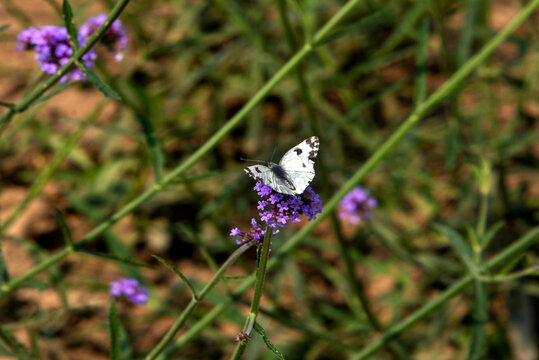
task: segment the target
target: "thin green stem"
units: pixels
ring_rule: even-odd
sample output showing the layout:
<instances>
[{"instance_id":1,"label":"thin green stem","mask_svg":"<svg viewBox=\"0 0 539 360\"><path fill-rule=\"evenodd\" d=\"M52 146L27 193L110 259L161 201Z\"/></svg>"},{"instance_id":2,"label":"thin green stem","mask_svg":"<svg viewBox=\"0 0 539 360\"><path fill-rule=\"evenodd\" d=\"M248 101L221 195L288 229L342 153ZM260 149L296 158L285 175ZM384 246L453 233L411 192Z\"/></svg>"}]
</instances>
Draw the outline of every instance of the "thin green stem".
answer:
<instances>
[{"instance_id":1,"label":"thin green stem","mask_svg":"<svg viewBox=\"0 0 539 360\"><path fill-rule=\"evenodd\" d=\"M415 312L405 319L389 329L378 339L374 341L359 353L352 357L353 360L358 360L365 359L380 349L399 334L424 318L454 296L460 293L466 287L474 281L473 275L467 275L441 294L436 298ZM535 227L524 236L513 243L486 263L481 272L486 272L491 270L517 255L522 251L536 242L539 235L539 227Z\"/></svg>"},{"instance_id":2,"label":"thin green stem","mask_svg":"<svg viewBox=\"0 0 539 360\"><path fill-rule=\"evenodd\" d=\"M299 64L312 49L311 45L305 45L286 63L282 67L235 115L196 151L180 165L173 170L159 182L134 199L113 215L108 219L102 222L78 241L75 246L80 247L97 237L126 215L130 213L136 208L158 192L165 186L173 182L175 178L182 174L216 146L222 138L238 125L255 106L289 73ZM331 18L328 22L315 36L316 43L321 41L344 17L360 0L350 0L340 11ZM31 278L46 268L40 264L26 273L14 279L1 288L0 298L5 295L5 290L11 291L25 281ZM64 249L60 253L65 256L69 253ZM56 258L58 262L64 257ZM47 262L50 267L53 263ZM83 47L78 51L82 51Z\"/></svg>"},{"instance_id":3,"label":"thin green stem","mask_svg":"<svg viewBox=\"0 0 539 360\"><path fill-rule=\"evenodd\" d=\"M198 295L199 296L193 298L177 319L171 328L151 352L147 355L146 360L151 360L156 358L164 349L174 337L197 306L219 281L222 277L227 269L246 251L253 245L249 243L242 246L232 253Z\"/></svg>"},{"instance_id":4,"label":"thin green stem","mask_svg":"<svg viewBox=\"0 0 539 360\"><path fill-rule=\"evenodd\" d=\"M271 245L271 241L273 233L272 228L266 228L266 232L261 250L259 253L258 265L255 280L255 288L251 305L250 310L248 315L242 332L245 337L240 339L237 344L235 351L231 358L233 360L239 360L244 352L246 348L248 341L254 327L258 313L264 285L268 261Z\"/></svg>"},{"instance_id":5,"label":"thin green stem","mask_svg":"<svg viewBox=\"0 0 539 360\"><path fill-rule=\"evenodd\" d=\"M481 245L485 242L483 240L485 233L487 221L488 207L488 193L481 193L480 196L481 196L480 203L478 218L477 227L476 231L478 240Z\"/></svg>"},{"instance_id":6,"label":"thin green stem","mask_svg":"<svg viewBox=\"0 0 539 360\"><path fill-rule=\"evenodd\" d=\"M310 222L284 244L268 264L268 271L272 270L282 259L285 255L292 251L300 242L308 234L335 209L341 199L379 163L402 139L426 113L450 94L484 59L488 57L503 40L508 37L513 30L529 16L534 8L539 4L539 0L534 0L510 23L488 43L456 73L423 103L419 105L416 109L400 127L395 132L358 170L350 179L324 206L324 211L314 220ZM178 340L171 352L176 350L198 334L205 326L209 324L231 304L233 300L227 300L215 308ZM240 284L234 294L238 297L254 283L254 277L250 277ZM506 257L501 255L500 261L505 261ZM532 244L527 243L526 247ZM467 283L461 287L466 287Z\"/></svg>"},{"instance_id":7,"label":"thin green stem","mask_svg":"<svg viewBox=\"0 0 539 360\"><path fill-rule=\"evenodd\" d=\"M19 102L11 107L9 111L0 116L0 135L16 113L24 111L30 106L42 95L62 78L82 57L86 53L92 48L112 24L115 19L117 19L130 0L119 0L113 9L112 9L104 23L89 37L87 42L75 52L65 65L60 68L57 73L50 77L41 85L29 93Z\"/></svg>"}]
</instances>

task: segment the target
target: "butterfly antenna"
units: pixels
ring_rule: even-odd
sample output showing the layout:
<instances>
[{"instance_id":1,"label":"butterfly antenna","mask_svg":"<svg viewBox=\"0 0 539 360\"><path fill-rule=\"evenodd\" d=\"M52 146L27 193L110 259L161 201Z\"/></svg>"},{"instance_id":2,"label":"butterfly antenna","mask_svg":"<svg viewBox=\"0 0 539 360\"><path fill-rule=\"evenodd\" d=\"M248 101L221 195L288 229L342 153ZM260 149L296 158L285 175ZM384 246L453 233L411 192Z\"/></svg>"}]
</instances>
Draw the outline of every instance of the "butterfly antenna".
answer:
<instances>
[{"instance_id":1,"label":"butterfly antenna","mask_svg":"<svg viewBox=\"0 0 539 360\"><path fill-rule=\"evenodd\" d=\"M241 161L253 162L262 163L266 163L265 161L259 160L254 160L250 159L240 158Z\"/></svg>"},{"instance_id":2,"label":"butterfly antenna","mask_svg":"<svg viewBox=\"0 0 539 360\"><path fill-rule=\"evenodd\" d=\"M275 146L272 154L270 162L273 162L273 160L277 147L278 146Z\"/></svg>"}]
</instances>

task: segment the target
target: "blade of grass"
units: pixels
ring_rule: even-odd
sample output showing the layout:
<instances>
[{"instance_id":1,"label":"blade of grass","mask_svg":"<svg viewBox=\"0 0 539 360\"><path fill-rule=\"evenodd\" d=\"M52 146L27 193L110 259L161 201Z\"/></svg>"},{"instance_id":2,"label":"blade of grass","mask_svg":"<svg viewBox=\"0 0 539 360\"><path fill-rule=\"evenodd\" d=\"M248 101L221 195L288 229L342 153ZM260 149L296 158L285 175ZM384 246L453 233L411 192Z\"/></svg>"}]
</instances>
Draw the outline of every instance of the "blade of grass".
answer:
<instances>
[{"instance_id":1,"label":"blade of grass","mask_svg":"<svg viewBox=\"0 0 539 360\"><path fill-rule=\"evenodd\" d=\"M120 95L102 81L96 73L85 65L83 62L76 60L76 64L82 71L89 81L100 91L107 97L113 99L117 100L121 100Z\"/></svg>"},{"instance_id":2,"label":"blade of grass","mask_svg":"<svg viewBox=\"0 0 539 360\"><path fill-rule=\"evenodd\" d=\"M120 322L117 314L116 305L114 300L112 300L110 306L108 319L109 325L110 344L111 350L111 359L116 360L121 360L120 335Z\"/></svg>"},{"instance_id":3,"label":"blade of grass","mask_svg":"<svg viewBox=\"0 0 539 360\"><path fill-rule=\"evenodd\" d=\"M455 252L463 263L465 264L469 271L477 277L479 274L478 264L474 261L475 258L474 253L471 247L462 237L459 233L448 227L440 224L435 224L434 227L440 232L446 235L450 242Z\"/></svg>"},{"instance_id":4,"label":"blade of grass","mask_svg":"<svg viewBox=\"0 0 539 360\"><path fill-rule=\"evenodd\" d=\"M178 270L171 264L162 258L156 255L152 255L152 256L175 273L185 282L189 289L192 295L192 299L198 300L198 297L196 291L191 283L183 273L182 273Z\"/></svg>"},{"instance_id":5,"label":"blade of grass","mask_svg":"<svg viewBox=\"0 0 539 360\"><path fill-rule=\"evenodd\" d=\"M79 48L78 39L78 33L74 21L73 16L73 12L68 0L63 0L62 9L62 13L64 21L65 26L67 30L68 35L71 46L75 52Z\"/></svg>"},{"instance_id":6,"label":"blade of grass","mask_svg":"<svg viewBox=\"0 0 539 360\"><path fill-rule=\"evenodd\" d=\"M427 94L427 58L428 50L429 30L430 22L426 17L421 24L420 35L418 45L418 49L416 57L416 79L414 91L414 103L416 107L425 101Z\"/></svg>"},{"instance_id":7,"label":"blade of grass","mask_svg":"<svg viewBox=\"0 0 539 360\"><path fill-rule=\"evenodd\" d=\"M69 248L73 248L73 243L72 234L62 213L62 212L55 208L55 213L58 220L59 221L63 236L67 244L68 249Z\"/></svg>"},{"instance_id":8,"label":"blade of grass","mask_svg":"<svg viewBox=\"0 0 539 360\"><path fill-rule=\"evenodd\" d=\"M155 182L159 182L163 178L164 170L164 156L160 145L157 139L154 128L151 122L147 117L140 113L136 112L135 116L142 128L147 144L149 148L149 152L154 171Z\"/></svg>"},{"instance_id":9,"label":"blade of grass","mask_svg":"<svg viewBox=\"0 0 539 360\"><path fill-rule=\"evenodd\" d=\"M473 290L473 300L472 305L473 309L472 314L473 323L472 328L472 338L468 355L468 360L477 360L483 358L484 351L484 347L486 340L486 323L488 320L488 299L486 287L480 280L475 280Z\"/></svg>"}]
</instances>

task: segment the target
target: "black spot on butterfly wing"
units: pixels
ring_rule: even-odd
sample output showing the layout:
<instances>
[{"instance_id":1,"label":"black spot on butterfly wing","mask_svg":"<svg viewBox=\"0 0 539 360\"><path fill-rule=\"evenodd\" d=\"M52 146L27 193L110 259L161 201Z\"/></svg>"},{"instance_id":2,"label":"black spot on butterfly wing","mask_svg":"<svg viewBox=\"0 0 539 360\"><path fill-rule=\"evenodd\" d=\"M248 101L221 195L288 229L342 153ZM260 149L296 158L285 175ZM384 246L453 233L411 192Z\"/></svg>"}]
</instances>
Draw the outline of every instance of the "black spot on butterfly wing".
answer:
<instances>
[{"instance_id":1,"label":"black spot on butterfly wing","mask_svg":"<svg viewBox=\"0 0 539 360\"><path fill-rule=\"evenodd\" d=\"M298 156L303 153L302 149L298 148L295 148L294 150Z\"/></svg>"},{"instance_id":2,"label":"black spot on butterfly wing","mask_svg":"<svg viewBox=\"0 0 539 360\"><path fill-rule=\"evenodd\" d=\"M244 171L248 176L254 179L259 182L263 182L262 179L251 171L251 168L245 168ZM255 167L255 171L259 173L261 173L261 170L257 167Z\"/></svg>"}]
</instances>

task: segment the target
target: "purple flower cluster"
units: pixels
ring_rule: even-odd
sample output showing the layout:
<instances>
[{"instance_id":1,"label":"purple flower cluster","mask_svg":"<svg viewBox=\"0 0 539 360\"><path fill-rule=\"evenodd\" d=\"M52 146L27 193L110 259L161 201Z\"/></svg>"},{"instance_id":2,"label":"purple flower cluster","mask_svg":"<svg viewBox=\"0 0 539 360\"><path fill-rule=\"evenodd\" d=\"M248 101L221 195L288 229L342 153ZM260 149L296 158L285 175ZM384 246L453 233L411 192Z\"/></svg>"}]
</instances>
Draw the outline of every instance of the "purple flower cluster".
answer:
<instances>
[{"instance_id":1,"label":"purple flower cluster","mask_svg":"<svg viewBox=\"0 0 539 360\"><path fill-rule=\"evenodd\" d=\"M121 61L123 58L123 54L119 51L127 47L127 31L124 29L120 20L115 20L105 33L101 39L101 44L107 47L108 50L113 53L116 61ZM104 13L95 17L89 17L87 23L80 26L79 34L86 39L90 37L105 21L107 17Z\"/></svg>"},{"instance_id":2,"label":"purple flower cluster","mask_svg":"<svg viewBox=\"0 0 539 360\"><path fill-rule=\"evenodd\" d=\"M69 41L67 31L65 27L51 26L45 26L38 28L31 27L26 29L17 36L17 50L33 50L37 52L35 59L41 63L40 69L48 74L54 74L63 66L67 63L72 54L72 50ZM85 66L92 67L97 55L91 50L82 57ZM79 68L74 68L69 73L69 77L73 80L84 80L85 77ZM80 46L84 43L85 39L79 35L78 39ZM67 79L67 75L60 80L64 83Z\"/></svg>"},{"instance_id":3,"label":"purple flower cluster","mask_svg":"<svg viewBox=\"0 0 539 360\"><path fill-rule=\"evenodd\" d=\"M359 224L362 220L371 218L370 209L377 207L377 200L371 196L369 191L359 186L357 186L347 194L341 201L339 205L340 208L338 214L342 220L346 220L353 224Z\"/></svg>"},{"instance_id":4,"label":"purple flower cluster","mask_svg":"<svg viewBox=\"0 0 539 360\"><path fill-rule=\"evenodd\" d=\"M261 221L266 223L269 228L273 229L273 236L279 232L278 228L285 228L290 224L294 224L301 221L300 216L303 215L307 216L309 221L316 218L316 214L321 213L322 209L322 202L318 194L313 191L311 187L307 187L303 194L296 196L282 194L275 191L270 187L258 181L254 188L262 199L258 201L258 208ZM266 232L257 222L255 219L251 219L251 229L247 232L240 231L238 228L231 229L230 236L240 236L241 238L236 241L239 245L252 241L261 242Z\"/></svg>"},{"instance_id":5,"label":"purple flower cluster","mask_svg":"<svg viewBox=\"0 0 539 360\"><path fill-rule=\"evenodd\" d=\"M129 301L134 304L145 304L149 297L149 290L141 284L138 280L131 278L119 278L118 281L114 281L110 283L109 294L113 297L117 298L124 297Z\"/></svg>"},{"instance_id":6,"label":"purple flower cluster","mask_svg":"<svg viewBox=\"0 0 539 360\"><path fill-rule=\"evenodd\" d=\"M53 26L45 26L37 28L30 27L22 31L17 37L17 43L16 48L18 51L27 50L33 50L37 53L35 59L41 63L40 69L48 74L54 74L63 66L68 62L73 53L69 40L67 31L65 27ZM105 44L114 54L115 59L119 61L122 57L119 51L127 46L127 34L120 21L116 19L104 35ZM89 19L88 23L81 26L77 39L79 46L83 46L94 31L105 21L107 15L101 15ZM86 79L83 73L80 69L75 67L65 76L61 78L60 82L65 82L70 78L73 80L84 80ZM82 58L83 63L89 68L93 67L94 63L97 58L97 54L91 49Z\"/></svg>"}]
</instances>

